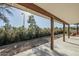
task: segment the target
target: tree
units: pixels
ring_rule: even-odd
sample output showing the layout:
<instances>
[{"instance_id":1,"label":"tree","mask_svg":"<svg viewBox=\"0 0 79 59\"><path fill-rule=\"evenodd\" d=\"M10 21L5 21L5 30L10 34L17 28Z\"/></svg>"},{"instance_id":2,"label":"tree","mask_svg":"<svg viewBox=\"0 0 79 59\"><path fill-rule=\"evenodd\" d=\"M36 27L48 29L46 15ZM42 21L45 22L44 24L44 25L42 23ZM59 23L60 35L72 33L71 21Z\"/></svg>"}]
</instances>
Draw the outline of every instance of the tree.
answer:
<instances>
[{"instance_id":1,"label":"tree","mask_svg":"<svg viewBox=\"0 0 79 59\"><path fill-rule=\"evenodd\" d=\"M4 12L6 12L11 15L13 15L13 13L9 10L13 9L8 5L4 3L0 3L0 20L3 20L5 23L5 25L9 26L9 21L7 17Z\"/></svg>"},{"instance_id":2,"label":"tree","mask_svg":"<svg viewBox=\"0 0 79 59\"><path fill-rule=\"evenodd\" d=\"M9 14L13 14L12 13L9 9L11 7L6 4L2 3L0 5L0 19L4 21L6 23L8 23L9 22L7 18L4 13L5 11L9 13Z\"/></svg>"},{"instance_id":3,"label":"tree","mask_svg":"<svg viewBox=\"0 0 79 59\"><path fill-rule=\"evenodd\" d=\"M30 37L35 38L33 37L38 37L40 29L37 25L36 23L33 15L30 15L29 18L28 22L29 24L28 33Z\"/></svg>"}]
</instances>

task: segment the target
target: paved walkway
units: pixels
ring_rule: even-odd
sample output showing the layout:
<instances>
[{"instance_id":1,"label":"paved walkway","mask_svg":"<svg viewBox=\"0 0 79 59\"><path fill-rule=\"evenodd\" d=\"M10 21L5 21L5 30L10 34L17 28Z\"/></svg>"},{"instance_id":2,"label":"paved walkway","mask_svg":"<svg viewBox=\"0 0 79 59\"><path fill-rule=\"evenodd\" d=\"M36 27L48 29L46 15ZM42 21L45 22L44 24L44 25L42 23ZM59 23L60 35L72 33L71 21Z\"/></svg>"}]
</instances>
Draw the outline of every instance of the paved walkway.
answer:
<instances>
[{"instance_id":1,"label":"paved walkway","mask_svg":"<svg viewBox=\"0 0 79 59\"><path fill-rule=\"evenodd\" d=\"M54 41L54 50L51 50L50 47L50 42L43 44L39 46L25 51L17 54L13 56L79 56L79 37L71 37L69 40L66 36L66 42L64 42L63 43L62 38L60 38Z\"/></svg>"}]
</instances>

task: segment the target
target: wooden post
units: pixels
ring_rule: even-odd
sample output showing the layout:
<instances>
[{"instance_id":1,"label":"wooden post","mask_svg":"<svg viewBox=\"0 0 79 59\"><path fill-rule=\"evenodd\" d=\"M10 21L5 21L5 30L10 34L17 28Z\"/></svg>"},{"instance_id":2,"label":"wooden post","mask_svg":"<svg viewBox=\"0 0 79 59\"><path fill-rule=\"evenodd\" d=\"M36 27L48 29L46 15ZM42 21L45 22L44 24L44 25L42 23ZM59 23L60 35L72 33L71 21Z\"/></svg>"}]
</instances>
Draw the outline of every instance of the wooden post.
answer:
<instances>
[{"instance_id":1,"label":"wooden post","mask_svg":"<svg viewBox=\"0 0 79 59\"><path fill-rule=\"evenodd\" d=\"M77 35L78 33L78 23L77 25Z\"/></svg>"},{"instance_id":2,"label":"wooden post","mask_svg":"<svg viewBox=\"0 0 79 59\"><path fill-rule=\"evenodd\" d=\"M65 43L65 24L63 22L63 40Z\"/></svg>"},{"instance_id":3,"label":"wooden post","mask_svg":"<svg viewBox=\"0 0 79 59\"><path fill-rule=\"evenodd\" d=\"M54 21L52 17L51 19L51 48L53 51L54 47Z\"/></svg>"},{"instance_id":4,"label":"wooden post","mask_svg":"<svg viewBox=\"0 0 79 59\"><path fill-rule=\"evenodd\" d=\"M68 38L70 38L70 25L68 25Z\"/></svg>"},{"instance_id":5,"label":"wooden post","mask_svg":"<svg viewBox=\"0 0 79 59\"><path fill-rule=\"evenodd\" d=\"M79 27L78 28L78 35L79 33ZM79 22L78 25L79 26Z\"/></svg>"}]
</instances>

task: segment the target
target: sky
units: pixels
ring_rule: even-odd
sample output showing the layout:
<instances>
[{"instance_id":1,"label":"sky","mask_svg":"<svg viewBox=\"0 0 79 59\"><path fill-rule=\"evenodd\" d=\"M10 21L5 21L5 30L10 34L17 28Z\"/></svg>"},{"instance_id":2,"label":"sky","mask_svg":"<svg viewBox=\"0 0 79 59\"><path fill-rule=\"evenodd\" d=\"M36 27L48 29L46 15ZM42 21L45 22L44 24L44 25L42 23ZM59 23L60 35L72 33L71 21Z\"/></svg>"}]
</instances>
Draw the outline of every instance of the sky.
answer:
<instances>
[{"instance_id":1,"label":"sky","mask_svg":"<svg viewBox=\"0 0 79 59\"><path fill-rule=\"evenodd\" d=\"M23 25L23 18L25 14L25 27L28 28L28 23L27 23L29 15L34 15L35 20L37 25L42 28L50 28L50 20L36 15L32 14L28 12L23 11L19 9L11 7L13 8L10 10L13 14L14 15L9 14L6 12L3 13L7 16L8 20L9 18L9 24L10 22L11 26L18 27ZM55 22L54 21L54 26L57 27L62 28L64 26L62 24ZM1 19L0 22L0 27L5 25L5 24ZM24 15L21 14L24 13Z\"/></svg>"}]
</instances>

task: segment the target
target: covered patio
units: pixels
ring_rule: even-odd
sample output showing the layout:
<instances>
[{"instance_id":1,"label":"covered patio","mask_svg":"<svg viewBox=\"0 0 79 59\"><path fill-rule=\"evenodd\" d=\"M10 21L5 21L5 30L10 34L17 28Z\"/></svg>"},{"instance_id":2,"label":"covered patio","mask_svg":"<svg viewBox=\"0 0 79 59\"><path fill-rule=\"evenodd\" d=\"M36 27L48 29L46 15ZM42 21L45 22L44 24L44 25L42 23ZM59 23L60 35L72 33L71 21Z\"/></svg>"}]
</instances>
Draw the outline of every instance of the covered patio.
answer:
<instances>
[{"instance_id":1,"label":"covered patio","mask_svg":"<svg viewBox=\"0 0 79 59\"><path fill-rule=\"evenodd\" d=\"M21 52L13 56L79 56L79 37L72 37L68 39L66 35L66 42L64 42L62 41L62 37L56 40L54 40L55 44L54 45L54 50L51 50L50 47L50 42L48 43L43 44L37 47L35 47L31 49L27 50L23 52ZM49 37L48 39L50 39Z\"/></svg>"},{"instance_id":2,"label":"covered patio","mask_svg":"<svg viewBox=\"0 0 79 59\"><path fill-rule=\"evenodd\" d=\"M57 50L57 54L60 55L79 55L79 52L78 54L79 50L79 43L78 45L79 39L78 41L79 37L77 36L72 37L74 36L70 36L70 25L72 24L76 24L76 29L77 27L76 31L76 35L79 35L79 26L78 28L79 24L79 18L78 20L79 16L79 10L78 12L79 8L79 4L72 4L74 3L70 4L56 4L50 3L52 4L44 3L46 4L38 3L39 4L33 3L18 3L16 4L9 4L9 5L20 9L26 11L30 12L35 14L46 18L50 20L51 27L50 25L51 29L51 38L49 39L51 39L49 43L44 44L40 46L39 46L41 49L41 50L45 51L46 52L48 52L41 48L43 47L47 49L48 50L49 50L48 53L50 52L50 55L54 55L52 53L56 52ZM54 34L54 21L55 21L59 22L63 24L63 37L56 40L55 41ZM66 24L68 27L68 31L66 36L65 34L65 30ZM32 54L32 49L30 50L31 52ZM17 55L21 55L23 54L19 54ZM34 48L37 49L38 47ZM50 50L51 47L52 50ZM28 52L29 53L27 50L26 53ZM39 53L41 52L36 52ZM27 55L29 54L24 54ZM45 54L47 53L43 53Z\"/></svg>"}]
</instances>

